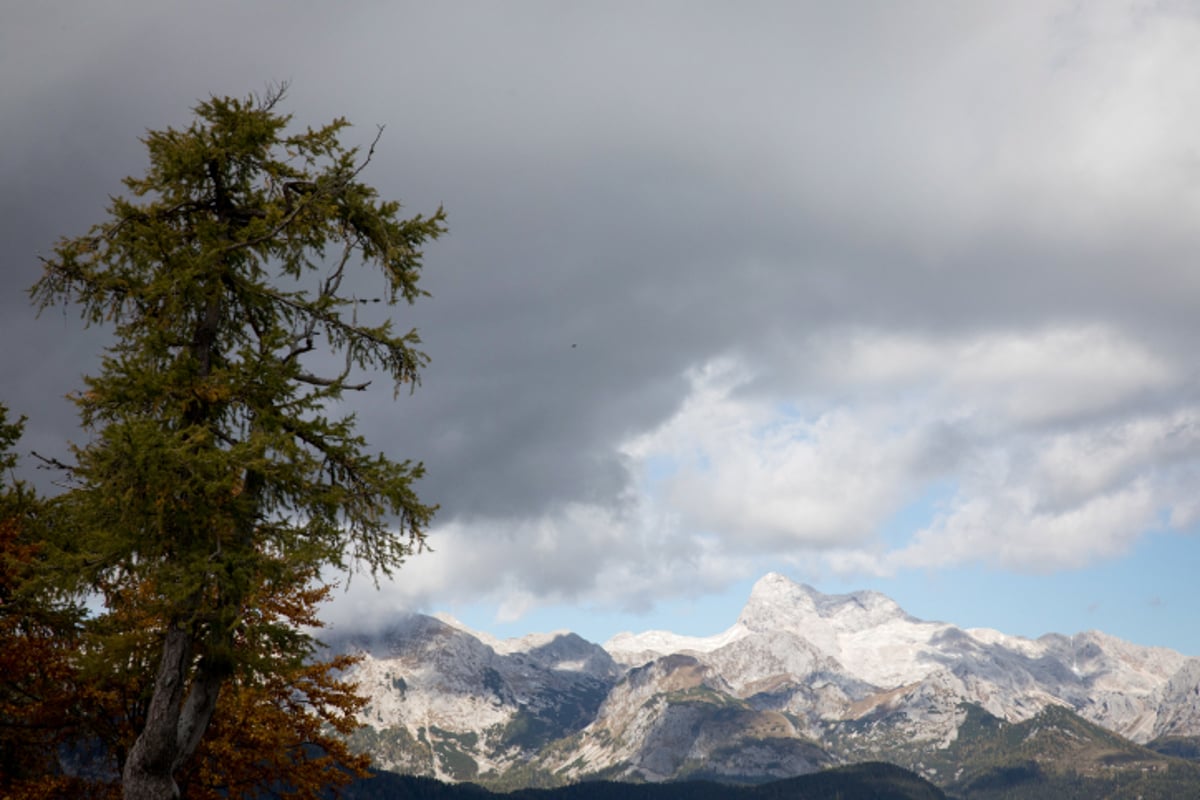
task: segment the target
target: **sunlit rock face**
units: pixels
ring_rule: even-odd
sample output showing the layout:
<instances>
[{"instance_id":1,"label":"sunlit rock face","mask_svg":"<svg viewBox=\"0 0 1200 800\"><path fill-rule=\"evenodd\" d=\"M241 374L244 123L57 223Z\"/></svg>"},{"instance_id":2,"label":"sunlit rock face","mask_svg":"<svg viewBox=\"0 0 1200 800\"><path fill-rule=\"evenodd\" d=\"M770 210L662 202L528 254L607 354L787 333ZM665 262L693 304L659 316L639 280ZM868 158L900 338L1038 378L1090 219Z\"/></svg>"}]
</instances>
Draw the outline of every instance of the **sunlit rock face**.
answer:
<instances>
[{"instance_id":1,"label":"sunlit rock face","mask_svg":"<svg viewBox=\"0 0 1200 800\"><path fill-rule=\"evenodd\" d=\"M455 780L468 779L480 773L504 771L523 761L547 743L581 729L592 721L620 671L605 650L571 633L527 637L494 646L452 620L412 614L374 635L351 638L338 644L361 654L361 662L349 673L370 701L359 718L371 731L363 733L362 746L371 751L378 766Z\"/></svg>"},{"instance_id":2,"label":"sunlit rock face","mask_svg":"<svg viewBox=\"0 0 1200 800\"><path fill-rule=\"evenodd\" d=\"M778 777L811 771L839 761L881 758L914 748L946 748L956 739L970 703L1009 723L1029 719L1048 706L1061 706L1138 743L1163 735L1200 735L1200 661L1162 648L1139 647L1097 632L1029 639L912 618L890 599L873 591L829 596L773 573L760 579L734 626L710 637L685 637L662 631L618 635L601 647L565 631L502 641L474 632L449 617L406 616L376 635L345 639L338 646L364 654L352 674L370 699L360 740L380 765L457 780L500 776L515 770L542 772L564 779L601 775L655 781L690 776L744 779Z\"/></svg>"}]
</instances>

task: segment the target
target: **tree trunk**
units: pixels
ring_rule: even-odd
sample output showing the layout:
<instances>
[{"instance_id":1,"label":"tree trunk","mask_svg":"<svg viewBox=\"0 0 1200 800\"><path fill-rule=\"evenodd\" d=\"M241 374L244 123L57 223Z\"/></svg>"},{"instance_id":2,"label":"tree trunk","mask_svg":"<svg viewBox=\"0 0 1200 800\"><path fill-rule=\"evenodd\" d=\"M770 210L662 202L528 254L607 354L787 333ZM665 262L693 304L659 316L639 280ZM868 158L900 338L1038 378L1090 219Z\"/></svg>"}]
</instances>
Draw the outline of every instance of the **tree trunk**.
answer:
<instances>
[{"instance_id":1,"label":"tree trunk","mask_svg":"<svg viewBox=\"0 0 1200 800\"><path fill-rule=\"evenodd\" d=\"M184 701L193 650L191 636L182 626L174 625L169 628L163 643L162 655L144 727L130 751L122 775L124 800L176 800L181 796L173 774L194 752L211 718L222 681L220 675L205 665L203 658Z\"/></svg>"},{"instance_id":2,"label":"tree trunk","mask_svg":"<svg viewBox=\"0 0 1200 800\"><path fill-rule=\"evenodd\" d=\"M193 664L194 642L185 625L177 623L169 626L163 645L161 661L156 677L145 724L131 749L122 774L124 800L175 800L181 796L174 774L195 752L213 714L223 675L214 670L206 658L201 658L188 689L189 677ZM220 295L208 299L203 315L196 323L191 344L191 353L196 362L196 374L200 380L211 374L222 305ZM209 402L199 401L184 413L191 425L203 425L210 420ZM224 189L214 163L207 166L216 184L219 204Z\"/></svg>"}]
</instances>

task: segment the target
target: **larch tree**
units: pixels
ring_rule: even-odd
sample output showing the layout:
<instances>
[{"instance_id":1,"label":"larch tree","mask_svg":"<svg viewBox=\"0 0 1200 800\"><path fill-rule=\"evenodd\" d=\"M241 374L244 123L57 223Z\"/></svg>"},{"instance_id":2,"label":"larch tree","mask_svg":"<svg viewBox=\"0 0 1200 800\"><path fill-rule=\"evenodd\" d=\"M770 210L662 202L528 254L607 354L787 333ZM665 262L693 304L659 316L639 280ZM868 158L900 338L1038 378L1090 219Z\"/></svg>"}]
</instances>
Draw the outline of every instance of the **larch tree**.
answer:
<instances>
[{"instance_id":1,"label":"larch tree","mask_svg":"<svg viewBox=\"0 0 1200 800\"><path fill-rule=\"evenodd\" d=\"M261 98L213 98L199 104L189 127L147 132L148 167L144 176L125 179L128 195L111 199L107 219L82 236L60 240L30 294L39 308L73 304L88 325L112 325L114 337L97 371L75 397L87 439L62 463L71 487L53 500L53 560L68 590L102 595L110 620L145 618L159 622L143 719L121 767L123 797L133 800L179 797L176 779L196 753L222 694L235 675L270 677L294 671L312 651L312 639L285 616L249 613L252 599L335 570L363 569L387 576L422 544L433 509L414 493L423 466L371 451L350 417L333 413L345 392L366 390L371 373L386 373L397 391L415 386L426 360L415 330L395 330L389 318L365 323L350 285L362 285L351 270L374 267L382 277L382 298L390 306L418 299L423 244L445 232L443 211L408 218L360 179L379 137L364 151L341 144L347 121L289 133L290 117L278 111L283 86Z\"/></svg>"}]
</instances>

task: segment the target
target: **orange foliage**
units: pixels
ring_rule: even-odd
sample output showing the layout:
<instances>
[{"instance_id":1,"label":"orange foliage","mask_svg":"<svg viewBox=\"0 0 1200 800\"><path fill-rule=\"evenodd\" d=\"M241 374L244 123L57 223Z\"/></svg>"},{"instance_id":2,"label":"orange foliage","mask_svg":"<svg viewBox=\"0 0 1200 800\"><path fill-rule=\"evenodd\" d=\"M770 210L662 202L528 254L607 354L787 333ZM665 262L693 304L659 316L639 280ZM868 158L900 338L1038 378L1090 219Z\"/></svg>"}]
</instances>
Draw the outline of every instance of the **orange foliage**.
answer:
<instances>
[{"instance_id":1,"label":"orange foliage","mask_svg":"<svg viewBox=\"0 0 1200 800\"><path fill-rule=\"evenodd\" d=\"M357 726L356 717L367 701L355 693L356 687L339 676L357 661L357 657L342 655L323 661L257 675L241 674L224 690L207 734L188 772L178 777L187 797L208 800L251 795L253 790L270 786L275 796L319 800L324 790L367 775L368 758L350 753L343 738ZM251 602L256 607L247 613L258 626L285 620L292 626L321 627L315 608L328 597L330 587L306 582L289 588L263 587Z\"/></svg>"},{"instance_id":2,"label":"orange foliage","mask_svg":"<svg viewBox=\"0 0 1200 800\"><path fill-rule=\"evenodd\" d=\"M350 754L340 736L355 728L354 715L363 703L351 686L336 677L336 671L350 665L351 659L340 657L324 663L302 667L287 676L273 676L260 686L238 685L224 696L191 770L179 779L187 797L203 800L246 796L269 785L277 796L318 799L324 790L366 775L367 758Z\"/></svg>"},{"instance_id":3,"label":"orange foliage","mask_svg":"<svg viewBox=\"0 0 1200 800\"><path fill-rule=\"evenodd\" d=\"M82 714L97 703L95 692L79 690L72 658L78 643L74 617L69 611L44 607L25 592L28 573L34 564L39 548L23 539L20 518L14 515L0 520L0 797L24 800L39 800L43 798L95 796L83 781L62 774L58 761L58 748L78 734Z\"/></svg>"},{"instance_id":4,"label":"orange foliage","mask_svg":"<svg viewBox=\"0 0 1200 800\"><path fill-rule=\"evenodd\" d=\"M22 540L17 519L0 520L0 798L15 800L50 800L54 798L118 798L120 763L139 726L161 623L146 612L145 583L124 596L114 592L121 607L91 623L86 635L75 616L44 607L21 591L30 567L36 561L37 547ZM275 664L258 675L242 669L222 691L214 717L197 756L177 779L186 797L199 800L251 796L269 789L272 796L318 799L324 791L366 774L367 758L351 754L341 738L355 727L355 716L365 702L340 675L355 659L341 655L313 663ZM290 587L261 585L244 613L248 633L274 625L279 629L321 626L315 612L330 590L303 579ZM86 778L64 775L57 755L63 745L72 753L101 753L109 775ZM88 635L120 641L124 670L86 660Z\"/></svg>"}]
</instances>

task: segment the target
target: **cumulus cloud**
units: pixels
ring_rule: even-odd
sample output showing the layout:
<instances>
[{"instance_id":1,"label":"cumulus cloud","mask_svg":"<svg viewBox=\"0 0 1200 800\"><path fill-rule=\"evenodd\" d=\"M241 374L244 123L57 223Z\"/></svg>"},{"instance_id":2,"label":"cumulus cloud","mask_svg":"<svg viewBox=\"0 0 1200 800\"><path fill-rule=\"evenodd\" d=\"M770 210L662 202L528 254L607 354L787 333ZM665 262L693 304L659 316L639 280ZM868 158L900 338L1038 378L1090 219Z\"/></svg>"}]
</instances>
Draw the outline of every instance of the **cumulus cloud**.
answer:
<instances>
[{"instance_id":1,"label":"cumulus cloud","mask_svg":"<svg viewBox=\"0 0 1200 800\"><path fill-rule=\"evenodd\" d=\"M922 479L923 443L919 432L895 427L888 413L880 409L829 408L811 416L790 406L784 398L739 398L734 391L746 380L729 361L717 361L691 373L692 392L680 411L664 425L628 443L625 452L643 464L657 464L666 472L651 490L656 498L678 513L686 527L717 534L733 548L777 552L793 548L822 548L870 539L879 520L896 509L906 493Z\"/></svg>"},{"instance_id":2,"label":"cumulus cloud","mask_svg":"<svg viewBox=\"0 0 1200 800\"><path fill-rule=\"evenodd\" d=\"M302 14L272 4L173 6L133 2L97 13L49 0L25 6L0 34L0 93L22 110L2 117L0 231L13 285L0 320L3 341L54 344L5 350L6 402L30 416L29 439L39 451L60 455L76 432L69 406L54 402L95 368L95 338L56 316L34 322L23 292L55 236L85 230L124 176L142 169L141 131L186 121L188 107L211 92L243 94L274 78L293 80L287 108L302 126L345 114L368 140L376 122L389 126L365 179L415 213L446 204L452 233L429 250L425 282L433 297L397 313L397 325L418 327L433 360L420 391L393 404L389 393L347 399L372 447L427 464L421 494L442 506L429 554L412 560L381 602L418 606L490 597L507 617L549 601L641 608L673 593L702 592L785 560L858 575L983 561L1012 569L1056 569L1123 553L1150 529L1190 530L1200 518L1195 427L1200 391L1191 362L1200 331L1200 164L1193 142L1200 125L1200 19L1186 4L1107 0L1026 4L763 4L754 15L722 6L540 3L462 11L442 4L361 5ZM933 487L946 487L935 517L896 531L898 514ZM344 47L353 57L311 58ZM210 58L217 38L231 57Z\"/></svg>"},{"instance_id":3,"label":"cumulus cloud","mask_svg":"<svg viewBox=\"0 0 1200 800\"><path fill-rule=\"evenodd\" d=\"M979 337L951 350L951 367L946 378L946 389L973 407L1020 425L1025 425L1067 420L1094 412L1107 412L1120 404L1165 387L1178 378L1171 366L1145 347L1099 325L1076 328L1056 328L1033 334L1013 334Z\"/></svg>"},{"instance_id":4,"label":"cumulus cloud","mask_svg":"<svg viewBox=\"0 0 1200 800\"><path fill-rule=\"evenodd\" d=\"M952 511L917 533L910 545L887 556L882 563L885 568L918 567L932 568L977 563L1025 571L1046 572L1083 566L1097 559L1124 554L1131 544L1156 525L1156 494L1146 480L1140 480L1110 492L1092 496L1076 506L1055 512L1039 511L1037 493L1026 486L991 487L991 492L974 492L955 499Z\"/></svg>"},{"instance_id":5,"label":"cumulus cloud","mask_svg":"<svg viewBox=\"0 0 1200 800\"><path fill-rule=\"evenodd\" d=\"M901 568L932 568L973 562L1020 570L1048 571L1076 567L1125 553L1141 536L1167 526L1182 530L1194 523L1196 505L1187 486L1200 464L1197 412L1185 368L1112 327L1091 325L982 335L959 341L937 341L858 334L825 351L841 357L823 364L827 377L868 395L873 384L887 384L889 398L908 396L909 431L932 430L930 419L954 420L956 454L942 477L952 480L958 489L930 526L915 530L910 542L890 553L840 549L829 561L839 571L885 572Z\"/></svg>"},{"instance_id":6,"label":"cumulus cloud","mask_svg":"<svg viewBox=\"0 0 1200 800\"><path fill-rule=\"evenodd\" d=\"M497 622L515 621L534 608L563 604L639 613L647 611L665 597L698 597L747 575L751 566L745 558L729 550L727 540L683 531L676 517L656 511L651 498L640 498L634 511L618 514L598 506L573 505L556 514L528 520L491 522L488 535L481 535L478 523L451 523L434 531L435 550L417 556L391 580L382 582L378 589L365 580L352 583L349 591L337 596L325 616L336 625L352 626L372 609L426 610L479 602L492 604Z\"/></svg>"},{"instance_id":7,"label":"cumulus cloud","mask_svg":"<svg viewBox=\"0 0 1200 800\"><path fill-rule=\"evenodd\" d=\"M481 521L456 521L437 531L438 553L419 562L423 577L400 591L413 603L425 597L493 598L504 620L547 603L573 602L614 609L643 609L665 594L696 592L748 576L772 562L845 575L885 575L901 569L935 569L974 563L1034 573L1072 568L1123 554L1145 533L1168 526L1182 529L1196 519L1198 506L1186 487L1200 466L1200 409L1169 403L1184 377L1180 366L1112 327L1091 325L1054 327L1039 332L1001 331L955 340L859 329L821 332L812 343L822 357L809 365L815 376L794 383L791 392L760 391L755 360L725 355L687 372L688 393L673 416L619 445L633 482L619 506L577 503L534 519L491 524L488 535L480 535ZM914 497L946 484L954 487L932 520L884 539L884 531Z\"/></svg>"}]
</instances>

